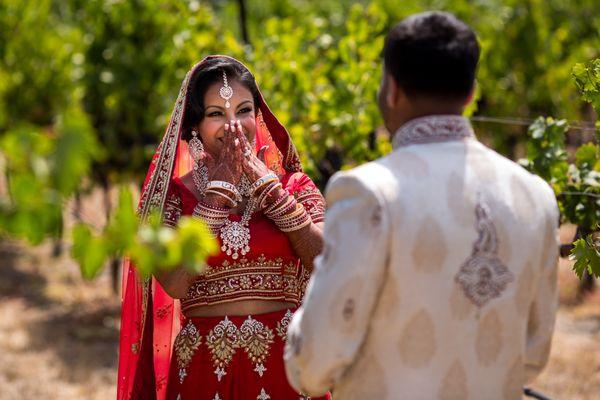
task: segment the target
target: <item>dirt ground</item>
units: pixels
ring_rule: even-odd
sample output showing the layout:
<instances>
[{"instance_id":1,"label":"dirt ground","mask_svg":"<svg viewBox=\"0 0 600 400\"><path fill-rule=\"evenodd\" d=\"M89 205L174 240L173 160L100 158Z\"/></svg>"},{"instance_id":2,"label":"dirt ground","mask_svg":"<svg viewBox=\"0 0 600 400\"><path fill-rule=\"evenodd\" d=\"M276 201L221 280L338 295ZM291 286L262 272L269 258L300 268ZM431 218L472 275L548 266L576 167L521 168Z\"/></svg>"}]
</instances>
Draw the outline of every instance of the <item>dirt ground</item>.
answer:
<instances>
[{"instance_id":1,"label":"dirt ground","mask_svg":"<svg viewBox=\"0 0 600 400\"><path fill-rule=\"evenodd\" d=\"M76 265L65 255L53 257L50 243L33 250L14 243L3 242L0 246L0 400L59 399L111 399L115 397L116 387L119 299L112 291L107 272L93 282L83 282ZM591 400L600 398L600 289L581 304L572 306L578 278L571 272L569 262L563 259L559 276L562 304L559 312L550 361L544 372L531 386L556 400Z\"/></svg>"}]
</instances>

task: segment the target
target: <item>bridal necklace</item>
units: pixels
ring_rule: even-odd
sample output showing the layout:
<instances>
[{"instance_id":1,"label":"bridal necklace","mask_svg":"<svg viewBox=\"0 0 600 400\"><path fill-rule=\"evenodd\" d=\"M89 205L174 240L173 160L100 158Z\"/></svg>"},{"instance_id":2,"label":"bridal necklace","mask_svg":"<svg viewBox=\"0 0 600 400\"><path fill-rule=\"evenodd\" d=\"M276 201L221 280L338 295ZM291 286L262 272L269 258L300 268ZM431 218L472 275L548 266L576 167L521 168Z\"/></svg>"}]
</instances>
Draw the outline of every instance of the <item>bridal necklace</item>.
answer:
<instances>
[{"instance_id":1,"label":"bridal necklace","mask_svg":"<svg viewBox=\"0 0 600 400\"><path fill-rule=\"evenodd\" d=\"M240 253L244 257L250 250L250 235L249 222L256 205L256 199L252 196L251 189L251 184L245 174L243 174L237 186L238 190L243 197L247 199L246 205L240 221L231 221L228 215L220 229L219 236L222 241L221 250L234 259L238 259ZM223 70L223 85L219 91L219 95L225 102L225 107L230 108L230 100L233 95L233 88L229 86L226 73ZM203 193L208 183L207 172L204 176L197 162L193 172L194 182L199 191ZM202 178L206 175L206 179Z\"/></svg>"},{"instance_id":2,"label":"bridal necklace","mask_svg":"<svg viewBox=\"0 0 600 400\"><path fill-rule=\"evenodd\" d=\"M243 256L247 254L250 250L250 235L249 222L256 205L256 201L254 197L245 197L248 198L244 212L240 221L232 221L227 219L222 227L221 227L219 235L223 243L221 249L223 251L234 259L239 258L238 251Z\"/></svg>"},{"instance_id":3,"label":"bridal necklace","mask_svg":"<svg viewBox=\"0 0 600 400\"><path fill-rule=\"evenodd\" d=\"M223 224L220 228L218 235L222 241L221 250L234 259L238 259L240 254L243 256L249 252L250 235L249 222L256 205L256 198L250 194L251 186L245 174L237 187L241 195L247 199L246 205L240 221L230 221L228 213ZM199 192L203 194L209 184L208 175L207 177L208 170L204 164L195 163L192 173L194 184Z\"/></svg>"}]
</instances>

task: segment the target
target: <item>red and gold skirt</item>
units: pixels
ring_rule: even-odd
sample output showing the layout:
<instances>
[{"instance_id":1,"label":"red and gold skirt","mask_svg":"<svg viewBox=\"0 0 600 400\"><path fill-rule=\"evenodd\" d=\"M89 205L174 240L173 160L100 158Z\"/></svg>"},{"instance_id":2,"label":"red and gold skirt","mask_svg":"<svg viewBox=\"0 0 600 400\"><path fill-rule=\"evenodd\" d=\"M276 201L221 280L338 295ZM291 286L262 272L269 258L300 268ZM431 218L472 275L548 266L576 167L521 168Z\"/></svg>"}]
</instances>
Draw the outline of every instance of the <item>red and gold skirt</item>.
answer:
<instances>
[{"instance_id":1,"label":"red and gold skirt","mask_svg":"<svg viewBox=\"0 0 600 400\"><path fill-rule=\"evenodd\" d=\"M283 353L287 329L293 314L289 309L270 313L250 316L208 317L190 318L184 321L182 330L175 340L170 370L169 385L167 391L167 400L255 400L304 399L289 384L286 378L283 359Z\"/></svg>"}]
</instances>

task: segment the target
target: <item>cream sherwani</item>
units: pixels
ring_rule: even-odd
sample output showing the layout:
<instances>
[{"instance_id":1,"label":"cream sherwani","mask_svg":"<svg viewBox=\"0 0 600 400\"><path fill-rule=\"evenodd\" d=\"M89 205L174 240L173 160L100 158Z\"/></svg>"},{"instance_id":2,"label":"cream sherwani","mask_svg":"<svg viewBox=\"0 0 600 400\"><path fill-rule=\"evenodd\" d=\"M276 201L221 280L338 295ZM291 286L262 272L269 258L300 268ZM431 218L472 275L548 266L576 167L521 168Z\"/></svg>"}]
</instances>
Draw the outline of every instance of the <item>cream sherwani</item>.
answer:
<instances>
[{"instance_id":1,"label":"cream sherwani","mask_svg":"<svg viewBox=\"0 0 600 400\"><path fill-rule=\"evenodd\" d=\"M313 396L332 390L334 400L365 399L521 399L522 386L536 376L544 366L549 354L557 302L557 235L558 209L552 190L545 182L475 140L468 120L457 116L431 116L410 121L396 133L393 153L376 161L335 175L328 186L324 253L317 258L304 302L290 324L285 358L288 377L294 388Z\"/></svg>"}]
</instances>

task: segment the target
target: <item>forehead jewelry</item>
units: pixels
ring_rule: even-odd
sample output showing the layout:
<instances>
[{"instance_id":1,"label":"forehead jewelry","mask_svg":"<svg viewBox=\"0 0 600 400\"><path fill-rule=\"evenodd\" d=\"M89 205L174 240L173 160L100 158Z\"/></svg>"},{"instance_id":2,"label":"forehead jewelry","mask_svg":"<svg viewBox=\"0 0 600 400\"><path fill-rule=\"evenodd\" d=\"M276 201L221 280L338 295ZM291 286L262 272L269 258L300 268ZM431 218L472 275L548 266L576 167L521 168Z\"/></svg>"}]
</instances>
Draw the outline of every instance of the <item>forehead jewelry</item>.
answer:
<instances>
[{"instance_id":1,"label":"forehead jewelry","mask_svg":"<svg viewBox=\"0 0 600 400\"><path fill-rule=\"evenodd\" d=\"M225 71L223 71L223 81L224 83L222 87L220 88L219 93L220 97L225 100L225 106L226 108L230 108L230 104L229 99L231 99L233 95L233 90L228 84L227 76L226 75Z\"/></svg>"}]
</instances>

